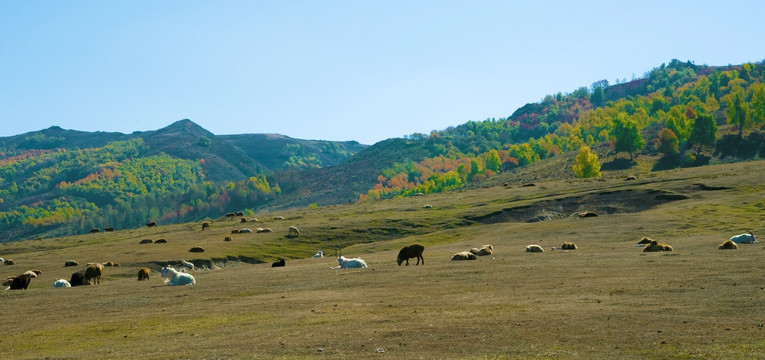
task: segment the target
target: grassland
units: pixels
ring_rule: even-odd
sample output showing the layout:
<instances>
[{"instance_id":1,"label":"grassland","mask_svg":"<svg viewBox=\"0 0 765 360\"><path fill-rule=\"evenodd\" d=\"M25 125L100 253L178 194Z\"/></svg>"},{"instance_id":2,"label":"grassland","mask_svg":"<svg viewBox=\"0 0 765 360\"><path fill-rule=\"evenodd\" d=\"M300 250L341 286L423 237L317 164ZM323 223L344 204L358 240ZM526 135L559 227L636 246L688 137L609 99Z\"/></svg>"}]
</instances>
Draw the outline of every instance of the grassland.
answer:
<instances>
[{"instance_id":1,"label":"grassland","mask_svg":"<svg viewBox=\"0 0 765 360\"><path fill-rule=\"evenodd\" d=\"M765 244L740 245L739 250L717 250L718 243L746 230L765 234L762 223L765 205L765 162L750 162L638 174L637 181L624 181L621 173L609 172L603 180L534 180L535 186L520 186L534 179L508 177L489 187L387 201L259 214L260 223L239 224L237 220L215 219L211 230L202 231L200 224L167 225L61 238L33 240L0 245L0 256L15 260L17 265L0 267L2 277L37 268L44 273L25 291L1 291L0 296L5 312L0 333L1 358L21 359L130 358L154 359L289 358L501 359L532 358L567 359L625 358L656 359L748 359L765 357ZM61 289L50 288L52 282L84 267L62 267L69 258L81 263L115 261L121 267L108 267L100 285ZM171 288L162 284L157 272L162 264L192 259L201 269L193 271L197 285ZM362 256L371 267L357 270L331 270L335 258L310 259L320 249L331 255L340 248L346 256ZM397 248L415 242L425 245L426 266L396 266ZM452 253L492 243L496 254L466 262L449 262ZM634 245L643 235L672 244L674 252L644 254ZM242 227L270 227L274 233L229 234ZM148 282L136 282L136 271L143 265L154 270ZM579 251L550 250L564 241L576 242ZM539 254L523 253L527 244L540 244L547 252ZM590 218L570 216L580 211L596 211L601 216ZM286 237L290 224L301 228L301 237ZM168 244L137 244L144 239L166 238ZM276 257L288 258L285 268L270 268ZM192 245L206 248L205 253L188 253Z\"/></svg>"}]
</instances>

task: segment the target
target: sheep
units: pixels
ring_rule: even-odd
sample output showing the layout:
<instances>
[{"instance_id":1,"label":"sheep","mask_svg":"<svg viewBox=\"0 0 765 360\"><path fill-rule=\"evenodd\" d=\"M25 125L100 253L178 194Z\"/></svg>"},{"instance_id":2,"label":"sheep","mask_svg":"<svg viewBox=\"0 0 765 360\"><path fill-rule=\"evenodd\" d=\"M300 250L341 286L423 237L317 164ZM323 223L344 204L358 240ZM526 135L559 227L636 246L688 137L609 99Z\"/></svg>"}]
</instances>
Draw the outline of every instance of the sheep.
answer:
<instances>
[{"instance_id":1,"label":"sheep","mask_svg":"<svg viewBox=\"0 0 765 360\"><path fill-rule=\"evenodd\" d=\"M163 238L160 238L156 240L153 242L158 244L161 243L167 243L167 240Z\"/></svg>"},{"instance_id":2,"label":"sheep","mask_svg":"<svg viewBox=\"0 0 765 360\"><path fill-rule=\"evenodd\" d=\"M238 233L242 234L247 233L252 233L252 230L248 228L242 228L244 229L240 229L239 228Z\"/></svg>"},{"instance_id":3,"label":"sheep","mask_svg":"<svg viewBox=\"0 0 765 360\"><path fill-rule=\"evenodd\" d=\"M64 267L77 266L79 265L77 261L71 260L67 260L64 265Z\"/></svg>"},{"instance_id":4,"label":"sheep","mask_svg":"<svg viewBox=\"0 0 765 360\"><path fill-rule=\"evenodd\" d=\"M188 251L191 252L204 252L205 250L204 248L200 247L193 247Z\"/></svg>"},{"instance_id":5,"label":"sheep","mask_svg":"<svg viewBox=\"0 0 765 360\"><path fill-rule=\"evenodd\" d=\"M331 269L335 269L362 268L367 268L367 264L363 259L359 258L347 258L341 255L337 257L338 266Z\"/></svg>"},{"instance_id":6,"label":"sheep","mask_svg":"<svg viewBox=\"0 0 765 360\"><path fill-rule=\"evenodd\" d=\"M400 267L405 260L408 267L408 260L411 258L416 258L417 260L416 266L420 264L421 259L424 266L424 258L423 256L424 246L417 244L412 244L403 247L399 252L397 256L397 262Z\"/></svg>"},{"instance_id":7,"label":"sheep","mask_svg":"<svg viewBox=\"0 0 765 360\"><path fill-rule=\"evenodd\" d=\"M31 270L25 272L21 275L26 275L30 277L31 278L36 278L38 274Z\"/></svg>"},{"instance_id":8,"label":"sheep","mask_svg":"<svg viewBox=\"0 0 765 360\"><path fill-rule=\"evenodd\" d=\"M117 267L121 266L119 264L112 261L108 261L103 263L103 265L107 267Z\"/></svg>"},{"instance_id":9,"label":"sheep","mask_svg":"<svg viewBox=\"0 0 765 360\"><path fill-rule=\"evenodd\" d=\"M52 283L52 287L55 288L67 288L71 287L71 283L64 279L58 279Z\"/></svg>"},{"instance_id":10,"label":"sheep","mask_svg":"<svg viewBox=\"0 0 765 360\"><path fill-rule=\"evenodd\" d=\"M234 239L230 236L226 236L224 239L224 241L231 241Z\"/></svg>"},{"instance_id":11,"label":"sheep","mask_svg":"<svg viewBox=\"0 0 765 360\"><path fill-rule=\"evenodd\" d=\"M426 204L421 207L424 209L431 209L432 207L432 205L430 204Z\"/></svg>"},{"instance_id":12,"label":"sheep","mask_svg":"<svg viewBox=\"0 0 765 360\"><path fill-rule=\"evenodd\" d=\"M94 228L90 230L91 235L93 233L99 233L102 231L98 228Z\"/></svg>"},{"instance_id":13,"label":"sheep","mask_svg":"<svg viewBox=\"0 0 765 360\"><path fill-rule=\"evenodd\" d=\"M283 220L286 219L282 216L276 216L272 219L277 220Z\"/></svg>"},{"instance_id":14,"label":"sheep","mask_svg":"<svg viewBox=\"0 0 765 360\"><path fill-rule=\"evenodd\" d=\"M482 245L480 249L476 248L472 248L472 249L468 251L473 254L478 256L482 256L491 255L493 252L493 246L491 245Z\"/></svg>"},{"instance_id":15,"label":"sheep","mask_svg":"<svg viewBox=\"0 0 765 360\"><path fill-rule=\"evenodd\" d=\"M154 221L146 223L146 226L149 227L156 227L157 225L156 221Z\"/></svg>"},{"instance_id":16,"label":"sheep","mask_svg":"<svg viewBox=\"0 0 765 360\"><path fill-rule=\"evenodd\" d=\"M27 272L13 278L10 285L10 290L22 290L20 289L26 290L28 287L32 277L32 276Z\"/></svg>"},{"instance_id":17,"label":"sheep","mask_svg":"<svg viewBox=\"0 0 765 360\"><path fill-rule=\"evenodd\" d=\"M286 263L285 259L281 258L278 258L278 261L272 263L271 267L284 267Z\"/></svg>"},{"instance_id":18,"label":"sheep","mask_svg":"<svg viewBox=\"0 0 765 360\"><path fill-rule=\"evenodd\" d=\"M114 228L112 227L111 227L104 228L104 231L107 232L113 232L114 230Z\"/></svg>"},{"instance_id":19,"label":"sheep","mask_svg":"<svg viewBox=\"0 0 765 360\"><path fill-rule=\"evenodd\" d=\"M239 230L237 229L232 229L231 232L231 234L238 234L239 232Z\"/></svg>"},{"instance_id":20,"label":"sheep","mask_svg":"<svg viewBox=\"0 0 765 360\"><path fill-rule=\"evenodd\" d=\"M202 230L205 230L210 228L211 227L211 223L212 222L206 221L202 223Z\"/></svg>"},{"instance_id":21,"label":"sheep","mask_svg":"<svg viewBox=\"0 0 765 360\"><path fill-rule=\"evenodd\" d=\"M179 262L181 266L189 270L194 270L195 266L194 264L188 261L184 260L180 260Z\"/></svg>"},{"instance_id":22,"label":"sheep","mask_svg":"<svg viewBox=\"0 0 765 360\"><path fill-rule=\"evenodd\" d=\"M232 218L237 216L235 212L230 212L224 215L226 217Z\"/></svg>"},{"instance_id":23,"label":"sheep","mask_svg":"<svg viewBox=\"0 0 765 360\"><path fill-rule=\"evenodd\" d=\"M643 237L636 245L637 246L641 246L645 245L650 244L653 240L647 237Z\"/></svg>"},{"instance_id":24,"label":"sheep","mask_svg":"<svg viewBox=\"0 0 765 360\"><path fill-rule=\"evenodd\" d=\"M657 240L652 240L650 244L644 248L643 252L649 252L668 251L673 251L673 249L670 245L656 241Z\"/></svg>"},{"instance_id":25,"label":"sheep","mask_svg":"<svg viewBox=\"0 0 765 360\"><path fill-rule=\"evenodd\" d=\"M633 181L637 180L637 177L633 175L631 176L629 176L625 177L624 181Z\"/></svg>"},{"instance_id":26,"label":"sheep","mask_svg":"<svg viewBox=\"0 0 765 360\"><path fill-rule=\"evenodd\" d=\"M72 274L72 275L69 282L73 287L76 286L90 285L90 283L85 281L85 270L81 270Z\"/></svg>"},{"instance_id":27,"label":"sheep","mask_svg":"<svg viewBox=\"0 0 765 360\"><path fill-rule=\"evenodd\" d=\"M166 284L170 286L187 285L193 285L196 283L195 279L191 274L179 272L170 266L166 266L161 269L160 273L163 280Z\"/></svg>"},{"instance_id":28,"label":"sheep","mask_svg":"<svg viewBox=\"0 0 765 360\"><path fill-rule=\"evenodd\" d=\"M323 251L319 250L316 254L314 254L312 258L323 258L324 256Z\"/></svg>"},{"instance_id":29,"label":"sheep","mask_svg":"<svg viewBox=\"0 0 765 360\"><path fill-rule=\"evenodd\" d=\"M240 223L247 223L248 221L249 220L245 217L243 217L240 219Z\"/></svg>"},{"instance_id":30,"label":"sheep","mask_svg":"<svg viewBox=\"0 0 765 360\"><path fill-rule=\"evenodd\" d=\"M15 261L10 259L5 259L3 263L6 265L15 265Z\"/></svg>"},{"instance_id":31,"label":"sheep","mask_svg":"<svg viewBox=\"0 0 765 360\"><path fill-rule=\"evenodd\" d=\"M749 232L737 235L731 237L730 240L738 244L751 244L759 242L757 241L756 240L756 236L750 232Z\"/></svg>"},{"instance_id":32,"label":"sheep","mask_svg":"<svg viewBox=\"0 0 765 360\"><path fill-rule=\"evenodd\" d=\"M575 243L571 242L563 242L562 246L561 244L561 249L566 250L577 250L577 246Z\"/></svg>"},{"instance_id":33,"label":"sheep","mask_svg":"<svg viewBox=\"0 0 765 360\"><path fill-rule=\"evenodd\" d=\"M243 212L235 212L235 217L237 216L241 217L245 215L244 214Z\"/></svg>"},{"instance_id":34,"label":"sheep","mask_svg":"<svg viewBox=\"0 0 765 360\"><path fill-rule=\"evenodd\" d=\"M290 226L288 229L288 235L291 236L297 237L300 236L300 232L298 228L294 226Z\"/></svg>"},{"instance_id":35,"label":"sheep","mask_svg":"<svg viewBox=\"0 0 765 360\"><path fill-rule=\"evenodd\" d=\"M529 245L525 248L525 252L544 252L544 250L541 246L534 244L530 245Z\"/></svg>"},{"instance_id":36,"label":"sheep","mask_svg":"<svg viewBox=\"0 0 765 360\"><path fill-rule=\"evenodd\" d=\"M591 217L596 217L599 215L595 212L587 211L583 212L578 213L578 217L582 218Z\"/></svg>"},{"instance_id":37,"label":"sheep","mask_svg":"<svg viewBox=\"0 0 765 360\"><path fill-rule=\"evenodd\" d=\"M139 244L148 244L153 243L155 242L151 239L144 239L140 241Z\"/></svg>"},{"instance_id":38,"label":"sheep","mask_svg":"<svg viewBox=\"0 0 765 360\"><path fill-rule=\"evenodd\" d=\"M4 288L5 286L5 290L9 290L11 285L12 284L15 277L16 276L10 276L1 284Z\"/></svg>"},{"instance_id":39,"label":"sheep","mask_svg":"<svg viewBox=\"0 0 765 360\"><path fill-rule=\"evenodd\" d=\"M0 258L0 263L4 263L4 259L2 258Z\"/></svg>"},{"instance_id":40,"label":"sheep","mask_svg":"<svg viewBox=\"0 0 765 360\"><path fill-rule=\"evenodd\" d=\"M104 270L104 266L99 263L93 263L88 265L85 271L85 281L90 284L92 279L93 284L100 284L100 279L103 274Z\"/></svg>"},{"instance_id":41,"label":"sheep","mask_svg":"<svg viewBox=\"0 0 765 360\"><path fill-rule=\"evenodd\" d=\"M734 242L731 240L726 240L726 241L719 245L718 249L722 249L720 250L727 249L738 249L738 245Z\"/></svg>"},{"instance_id":42,"label":"sheep","mask_svg":"<svg viewBox=\"0 0 765 360\"><path fill-rule=\"evenodd\" d=\"M139 269L137 274L138 280L139 281L141 281L148 280L151 271L150 269L146 267L143 267Z\"/></svg>"},{"instance_id":43,"label":"sheep","mask_svg":"<svg viewBox=\"0 0 765 360\"><path fill-rule=\"evenodd\" d=\"M452 261L463 260L475 260L477 259L475 255L468 251L463 251L457 253L453 255L451 259Z\"/></svg>"},{"instance_id":44,"label":"sheep","mask_svg":"<svg viewBox=\"0 0 765 360\"><path fill-rule=\"evenodd\" d=\"M258 233L269 233L273 231L269 228L257 228L256 231Z\"/></svg>"}]
</instances>

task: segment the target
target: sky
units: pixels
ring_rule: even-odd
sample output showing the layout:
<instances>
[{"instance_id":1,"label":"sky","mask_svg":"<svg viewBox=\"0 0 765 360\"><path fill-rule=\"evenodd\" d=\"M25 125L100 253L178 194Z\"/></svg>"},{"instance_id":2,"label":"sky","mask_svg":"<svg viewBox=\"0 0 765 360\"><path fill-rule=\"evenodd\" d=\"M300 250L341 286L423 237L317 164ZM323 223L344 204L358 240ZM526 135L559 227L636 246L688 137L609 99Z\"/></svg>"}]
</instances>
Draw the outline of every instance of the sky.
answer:
<instances>
[{"instance_id":1,"label":"sky","mask_svg":"<svg viewBox=\"0 0 765 360\"><path fill-rule=\"evenodd\" d=\"M279 133L293 138L342 141L355 140L367 145L389 138L444 129L471 121L508 117L525 103L541 101L545 95L570 92L603 79L613 82L643 77L645 73L673 59L709 65L726 65L765 60L765 2L729 0L716 2L682 1L430 1L426 0L344 1L198 1L194 0L66 1L0 1L0 138L57 126L71 130L131 133L158 129L187 118L217 135L253 133Z\"/></svg>"}]
</instances>

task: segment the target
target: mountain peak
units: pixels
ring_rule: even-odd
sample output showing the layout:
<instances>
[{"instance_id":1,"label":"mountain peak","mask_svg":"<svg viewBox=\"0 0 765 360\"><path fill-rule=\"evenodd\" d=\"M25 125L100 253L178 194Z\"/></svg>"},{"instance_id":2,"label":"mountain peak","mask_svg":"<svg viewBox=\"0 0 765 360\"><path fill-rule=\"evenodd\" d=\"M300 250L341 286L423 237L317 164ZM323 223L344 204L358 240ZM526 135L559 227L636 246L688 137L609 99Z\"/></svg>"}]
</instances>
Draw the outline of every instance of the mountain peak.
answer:
<instances>
[{"instance_id":1,"label":"mountain peak","mask_svg":"<svg viewBox=\"0 0 765 360\"><path fill-rule=\"evenodd\" d=\"M163 128L156 130L155 134L160 134L167 135L167 134L191 136L195 138L199 138L203 136L211 138L216 136L210 132L192 121L188 119L183 119L175 122Z\"/></svg>"}]
</instances>

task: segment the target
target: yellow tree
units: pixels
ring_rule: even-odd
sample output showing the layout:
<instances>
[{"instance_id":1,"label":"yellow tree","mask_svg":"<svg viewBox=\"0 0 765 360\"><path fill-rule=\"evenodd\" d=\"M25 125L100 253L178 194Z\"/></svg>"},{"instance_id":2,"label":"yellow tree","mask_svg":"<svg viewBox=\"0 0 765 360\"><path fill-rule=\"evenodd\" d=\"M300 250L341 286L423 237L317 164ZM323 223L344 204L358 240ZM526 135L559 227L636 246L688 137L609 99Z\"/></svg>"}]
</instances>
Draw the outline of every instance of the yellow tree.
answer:
<instances>
[{"instance_id":1,"label":"yellow tree","mask_svg":"<svg viewBox=\"0 0 765 360\"><path fill-rule=\"evenodd\" d=\"M598 157L595 153L591 152L590 148L586 146L582 146L579 150L578 154L576 158L576 163L573 167L573 171L577 177L581 178L600 177L601 175L601 166Z\"/></svg>"}]
</instances>

